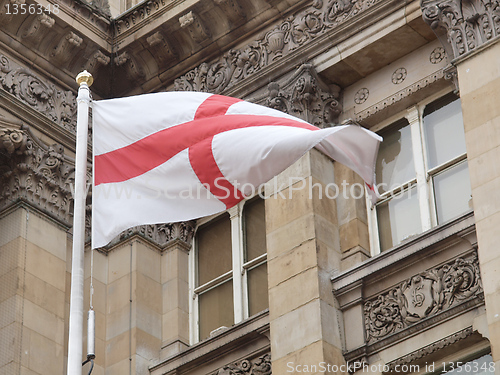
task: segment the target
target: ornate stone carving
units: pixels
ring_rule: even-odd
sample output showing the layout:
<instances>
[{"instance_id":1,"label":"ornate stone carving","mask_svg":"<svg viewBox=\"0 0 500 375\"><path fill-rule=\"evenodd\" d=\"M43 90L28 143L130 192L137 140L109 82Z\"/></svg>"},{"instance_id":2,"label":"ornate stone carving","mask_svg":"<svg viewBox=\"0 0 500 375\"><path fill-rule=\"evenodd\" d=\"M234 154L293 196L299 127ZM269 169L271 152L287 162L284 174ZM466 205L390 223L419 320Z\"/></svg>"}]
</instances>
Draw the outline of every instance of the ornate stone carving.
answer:
<instances>
[{"instance_id":1,"label":"ornate stone carving","mask_svg":"<svg viewBox=\"0 0 500 375\"><path fill-rule=\"evenodd\" d=\"M193 40L198 43L202 43L207 40L211 34L209 30L199 17L192 11L191 11L186 14L180 17L179 20L181 28L184 28L188 30Z\"/></svg>"},{"instance_id":2,"label":"ornate stone carving","mask_svg":"<svg viewBox=\"0 0 500 375\"><path fill-rule=\"evenodd\" d=\"M466 338L472 335L473 331L472 326L464 329L435 342L400 358L387 364L391 372L399 368L403 365L409 364L417 360L433 353L448 346Z\"/></svg>"},{"instance_id":3,"label":"ornate stone carving","mask_svg":"<svg viewBox=\"0 0 500 375\"><path fill-rule=\"evenodd\" d=\"M56 144L48 147L37 139L26 130L4 128L0 130L0 209L4 209L18 200L25 200L69 226L72 216L70 209L70 202L72 198L71 187L74 181L74 161L65 156L63 146Z\"/></svg>"},{"instance_id":4,"label":"ornate stone carving","mask_svg":"<svg viewBox=\"0 0 500 375\"><path fill-rule=\"evenodd\" d=\"M451 262L416 275L404 281L387 292L379 295L365 303L364 310L367 343L372 343L404 329L424 319L442 312L454 306L477 297L483 298L477 255L475 253L463 258L458 258Z\"/></svg>"},{"instance_id":5,"label":"ornate stone carving","mask_svg":"<svg viewBox=\"0 0 500 375\"><path fill-rule=\"evenodd\" d=\"M269 353L264 355L252 360L244 360L225 366L221 368L216 372L211 375L271 375L271 357Z\"/></svg>"},{"instance_id":6,"label":"ornate stone carving","mask_svg":"<svg viewBox=\"0 0 500 375\"><path fill-rule=\"evenodd\" d=\"M439 80L444 78L444 73L442 69L408 86L392 95L377 103L367 108L356 114L355 121L359 122L385 109L391 105L407 97Z\"/></svg>"},{"instance_id":7,"label":"ornate stone carving","mask_svg":"<svg viewBox=\"0 0 500 375\"><path fill-rule=\"evenodd\" d=\"M334 0L322 1L316 0L306 9L289 18L266 33L259 39L238 49L231 49L220 58L208 64L204 63L175 80L175 91L201 91L217 93L221 93L225 90L236 85L264 67L278 60L348 20L379 2L379 0Z\"/></svg>"},{"instance_id":8,"label":"ornate stone carving","mask_svg":"<svg viewBox=\"0 0 500 375\"><path fill-rule=\"evenodd\" d=\"M327 127L334 123L336 123L342 108L339 102L340 94L340 87L336 85L328 85L320 79L312 65L308 64L304 64L286 81L271 82L268 86L268 96L263 100L256 100L256 102L298 117L303 119L314 125L321 127Z\"/></svg>"},{"instance_id":9,"label":"ornate stone carving","mask_svg":"<svg viewBox=\"0 0 500 375\"><path fill-rule=\"evenodd\" d=\"M391 79L393 84L399 84L403 82L406 79L407 75L407 70L403 67L396 69L393 74Z\"/></svg>"},{"instance_id":10,"label":"ornate stone carving","mask_svg":"<svg viewBox=\"0 0 500 375\"><path fill-rule=\"evenodd\" d=\"M114 61L117 66L125 66L127 76L132 80L139 80L140 78L145 76L145 73L141 66L137 62L135 58L130 54L126 51L125 51L115 57Z\"/></svg>"},{"instance_id":11,"label":"ornate stone carving","mask_svg":"<svg viewBox=\"0 0 500 375\"><path fill-rule=\"evenodd\" d=\"M46 116L64 128L74 133L76 132L76 97L73 92L59 90L53 85L46 83L35 75L28 69L22 67L12 62L5 55L0 55L0 87L7 91L28 105Z\"/></svg>"},{"instance_id":12,"label":"ornate stone carving","mask_svg":"<svg viewBox=\"0 0 500 375\"><path fill-rule=\"evenodd\" d=\"M369 96L369 92L368 88L360 88L356 93L354 97L354 102L359 105L364 103L368 98Z\"/></svg>"},{"instance_id":13,"label":"ornate stone carving","mask_svg":"<svg viewBox=\"0 0 500 375\"><path fill-rule=\"evenodd\" d=\"M456 58L465 54L471 51L500 34L500 2L496 0L421 0L421 7L424 21L429 24L445 48L447 54L452 58Z\"/></svg>"},{"instance_id":14,"label":"ornate stone carving","mask_svg":"<svg viewBox=\"0 0 500 375\"><path fill-rule=\"evenodd\" d=\"M139 5L133 12L122 17L116 21L115 26L117 34L121 34L123 33L140 22L146 19L161 9L167 4L167 0L152 0L150 1L146 1Z\"/></svg>"},{"instance_id":15,"label":"ornate stone carving","mask_svg":"<svg viewBox=\"0 0 500 375\"><path fill-rule=\"evenodd\" d=\"M192 240L194 235L195 223L194 221L190 221L186 222L170 223L163 224L143 225L130 228L124 231L108 245L113 246L120 242L125 240L135 235L141 236L149 240L162 248L165 247L174 241L179 241L183 243L186 248L190 248ZM90 220L88 221L87 233L90 234Z\"/></svg>"},{"instance_id":16,"label":"ornate stone carving","mask_svg":"<svg viewBox=\"0 0 500 375\"><path fill-rule=\"evenodd\" d=\"M55 49L51 52L50 56L58 61L58 62L63 63L71 59L74 49L80 47L83 41L83 39L73 32L71 31L65 35L59 42Z\"/></svg>"},{"instance_id":17,"label":"ornate stone carving","mask_svg":"<svg viewBox=\"0 0 500 375\"><path fill-rule=\"evenodd\" d=\"M429 61L433 64L437 64L441 62L446 56L446 55L445 51L443 47L437 47L435 48L434 48L429 57Z\"/></svg>"},{"instance_id":18,"label":"ornate stone carving","mask_svg":"<svg viewBox=\"0 0 500 375\"><path fill-rule=\"evenodd\" d=\"M111 16L109 3L108 0L93 0L86 2L88 1L83 0L84 2L88 4L93 8L99 11L105 15L109 17Z\"/></svg>"}]
</instances>

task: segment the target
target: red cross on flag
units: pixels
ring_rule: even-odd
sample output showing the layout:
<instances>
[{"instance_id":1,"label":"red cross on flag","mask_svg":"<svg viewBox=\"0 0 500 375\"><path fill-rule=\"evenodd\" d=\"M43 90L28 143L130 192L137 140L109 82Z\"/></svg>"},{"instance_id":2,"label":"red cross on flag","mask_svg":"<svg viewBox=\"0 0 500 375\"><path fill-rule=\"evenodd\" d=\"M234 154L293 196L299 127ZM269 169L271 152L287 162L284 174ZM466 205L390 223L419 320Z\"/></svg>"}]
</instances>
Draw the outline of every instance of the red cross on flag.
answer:
<instances>
[{"instance_id":1,"label":"red cross on flag","mask_svg":"<svg viewBox=\"0 0 500 375\"><path fill-rule=\"evenodd\" d=\"M92 226L93 247L102 247L125 229L138 225L185 221L221 212L235 205L285 169L314 147L357 172L371 189L374 183L374 168L380 137L366 129L353 125L320 129L302 120L279 111L230 97L198 92L165 92L93 102L93 130L94 174ZM377 196L372 188L371 195Z\"/></svg>"}]
</instances>

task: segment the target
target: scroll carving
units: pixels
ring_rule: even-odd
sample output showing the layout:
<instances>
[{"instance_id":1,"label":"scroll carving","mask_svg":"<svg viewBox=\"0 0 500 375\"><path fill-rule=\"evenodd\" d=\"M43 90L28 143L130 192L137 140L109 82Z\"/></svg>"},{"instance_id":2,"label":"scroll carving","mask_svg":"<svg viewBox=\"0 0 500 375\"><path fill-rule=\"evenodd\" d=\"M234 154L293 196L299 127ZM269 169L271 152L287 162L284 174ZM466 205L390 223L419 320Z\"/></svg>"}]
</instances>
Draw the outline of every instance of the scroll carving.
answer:
<instances>
[{"instance_id":1,"label":"scroll carving","mask_svg":"<svg viewBox=\"0 0 500 375\"><path fill-rule=\"evenodd\" d=\"M492 39L500 34L500 2L496 0L491 1L487 0L421 0L421 8L424 21L429 24L442 43L448 55L456 58L474 50L481 45Z\"/></svg>"},{"instance_id":2,"label":"scroll carving","mask_svg":"<svg viewBox=\"0 0 500 375\"><path fill-rule=\"evenodd\" d=\"M73 133L76 133L76 97L74 92L58 90L53 84L48 84L39 78L28 69L20 66L12 62L4 55L0 55L0 87L7 91L34 109L46 116L51 120Z\"/></svg>"},{"instance_id":3,"label":"scroll carving","mask_svg":"<svg viewBox=\"0 0 500 375\"><path fill-rule=\"evenodd\" d=\"M376 4L380 0L315 0L310 7L289 18L269 31L262 37L249 44L238 49L231 49L220 58L210 63L204 63L175 80L175 91L201 91L217 93L221 93L225 90L236 85L248 77L306 44Z\"/></svg>"},{"instance_id":4,"label":"scroll carving","mask_svg":"<svg viewBox=\"0 0 500 375\"><path fill-rule=\"evenodd\" d=\"M72 198L72 188L74 181L74 162L64 155L64 147L58 144L47 146L24 130L1 128L0 133L0 151L0 208L4 209L17 200L25 200L70 226L72 215L70 208L70 202Z\"/></svg>"},{"instance_id":5,"label":"scroll carving","mask_svg":"<svg viewBox=\"0 0 500 375\"><path fill-rule=\"evenodd\" d=\"M336 85L328 85L322 81L316 72L313 66L309 64L304 64L287 80L272 82L268 85L268 94L265 100L255 100L259 103L295 116L319 127L327 127L336 122L341 111L342 107L340 103L340 87Z\"/></svg>"},{"instance_id":6,"label":"scroll carving","mask_svg":"<svg viewBox=\"0 0 500 375\"><path fill-rule=\"evenodd\" d=\"M194 220L185 222L159 224L147 225L143 225L130 228L124 231L109 244L113 246L122 241L123 241L132 236L137 235L141 236L151 241L160 247L163 248L174 241L179 241L184 244L187 249L191 248L191 244L194 234L195 224ZM90 220L87 226L87 233L90 234Z\"/></svg>"},{"instance_id":7,"label":"scroll carving","mask_svg":"<svg viewBox=\"0 0 500 375\"><path fill-rule=\"evenodd\" d=\"M179 20L181 28L187 29L191 36L193 40L198 43L202 43L208 39L211 34L207 27L197 15L192 11L191 11L186 14L180 17Z\"/></svg>"},{"instance_id":8,"label":"scroll carving","mask_svg":"<svg viewBox=\"0 0 500 375\"><path fill-rule=\"evenodd\" d=\"M421 273L410 278L397 285L389 291L365 303L364 307L365 325L367 335L366 339L369 344L402 330L426 318L440 313L452 307L473 299L477 297L482 298L483 292L479 270L478 259L476 253L467 257L459 258L446 264Z\"/></svg>"},{"instance_id":9,"label":"scroll carving","mask_svg":"<svg viewBox=\"0 0 500 375\"><path fill-rule=\"evenodd\" d=\"M266 354L253 360L244 360L225 366L221 368L216 372L211 375L271 375L271 358L270 354Z\"/></svg>"},{"instance_id":10,"label":"scroll carving","mask_svg":"<svg viewBox=\"0 0 500 375\"><path fill-rule=\"evenodd\" d=\"M127 76L132 80L139 80L140 78L145 76L145 73L141 66L138 63L135 57L130 54L126 51L124 51L113 60L117 66L125 66Z\"/></svg>"}]
</instances>

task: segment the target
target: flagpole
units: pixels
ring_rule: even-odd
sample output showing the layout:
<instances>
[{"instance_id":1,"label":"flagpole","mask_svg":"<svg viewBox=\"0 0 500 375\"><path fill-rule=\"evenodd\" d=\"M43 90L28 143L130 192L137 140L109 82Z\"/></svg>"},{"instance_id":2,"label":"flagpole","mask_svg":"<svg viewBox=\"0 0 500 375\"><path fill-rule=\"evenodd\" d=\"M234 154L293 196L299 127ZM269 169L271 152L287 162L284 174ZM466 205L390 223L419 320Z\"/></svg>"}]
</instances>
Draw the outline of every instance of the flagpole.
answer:
<instances>
[{"instance_id":1,"label":"flagpole","mask_svg":"<svg viewBox=\"0 0 500 375\"><path fill-rule=\"evenodd\" d=\"M76 77L76 81L79 85L77 101L77 123L76 148L74 202L72 259L71 288L69 323L68 358L67 375L82 375L82 368L83 326L83 297L84 275L84 257L85 223L86 185L87 161L88 123L89 114L90 96L89 86L93 83L92 75L85 70Z\"/></svg>"}]
</instances>

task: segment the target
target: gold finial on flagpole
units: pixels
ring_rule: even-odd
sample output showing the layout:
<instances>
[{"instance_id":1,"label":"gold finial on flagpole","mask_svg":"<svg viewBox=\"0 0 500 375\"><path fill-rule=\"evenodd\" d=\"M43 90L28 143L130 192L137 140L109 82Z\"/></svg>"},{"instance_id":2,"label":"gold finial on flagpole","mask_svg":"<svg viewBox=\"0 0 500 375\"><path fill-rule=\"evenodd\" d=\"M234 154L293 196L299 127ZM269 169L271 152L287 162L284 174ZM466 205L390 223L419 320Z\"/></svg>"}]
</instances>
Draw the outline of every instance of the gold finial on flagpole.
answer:
<instances>
[{"instance_id":1,"label":"gold finial on flagpole","mask_svg":"<svg viewBox=\"0 0 500 375\"><path fill-rule=\"evenodd\" d=\"M88 71L84 70L84 71L78 74L76 78L76 81L79 85L80 87L84 82L89 87L91 86L93 82L93 78L91 74Z\"/></svg>"}]
</instances>

